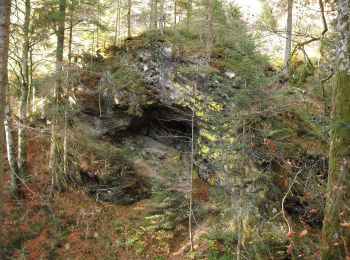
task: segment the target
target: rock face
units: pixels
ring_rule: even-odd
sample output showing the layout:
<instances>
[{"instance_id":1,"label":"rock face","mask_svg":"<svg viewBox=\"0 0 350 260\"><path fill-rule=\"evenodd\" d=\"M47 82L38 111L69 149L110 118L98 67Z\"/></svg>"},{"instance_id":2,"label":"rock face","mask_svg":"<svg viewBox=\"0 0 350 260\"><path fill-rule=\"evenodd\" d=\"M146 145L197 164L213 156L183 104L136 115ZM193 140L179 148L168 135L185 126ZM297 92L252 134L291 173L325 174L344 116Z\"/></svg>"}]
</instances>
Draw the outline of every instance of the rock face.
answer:
<instances>
[{"instance_id":1,"label":"rock face","mask_svg":"<svg viewBox=\"0 0 350 260\"><path fill-rule=\"evenodd\" d=\"M252 221L251 231L259 219L271 219L285 194L294 172L302 166L309 173L299 177L304 179L303 185L317 189L308 180L311 175L320 175L320 166L306 165L306 159L310 154L310 144L304 152L301 146L314 142L312 135L313 128L294 113L295 105L290 106L287 111L275 112L275 108L270 108L271 104L282 103L277 107L285 107L291 99L290 88L286 94L282 89L259 92L265 96L257 101L247 99L254 108L249 108L244 105L244 114L253 113L247 118L240 117L239 102L246 94L239 75L233 70L214 70L207 67L202 71L198 70L203 61L199 56L189 61L181 58L181 52L176 44L164 42L153 42L152 44L132 45L124 45L115 51L115 55L103 61L103 72L91 75L79 75L82 79L73 92L78 110L78 116L83 126L81 132L93 140L95 149L97 141L104 141L117 148L110 153L120 153L123 160L105 160L103 156L95 156L100 163L95 166L82 167L81 160L76 160L77 170L77 182L101 200L114 203L129 204L150 196L159 189L170 188L180 192L188 190L189 176L190 141L192 132L190 119L192 115L190 107L194 86L198 87L198 103L195 128L196 144L195 166L199 176L204 180L220 187L233 202L227 207L238 213L242 204L246 205L244 215ZM299 197L306 189L295 185L294 198L288 197L285 202L285 210L294 210L298 217L307 222L320 223L321 214L314 216L307 212L308 204L299 204ZM250 131L245 133L248 144L242 138L244 130L242 124L244 118ZM98 169L109 164L114 166L103 174ZM294 166L291 172L285 169L289 162ZM280 96L278 100L273 100L277 92ZM318 161L322 161L319 155L315 155ZM293 103L301 98L293 98ZM267 92L273 93L270 98ZM316 204L316 200L308 202ZM254 93L260 90L254 88Z\"/></svg>"},{"instance_id":2,"label":"rock face","mask_svg":"<svg viewBox=\"0 0 350 260\"><path fill-rule=\"evenodd\" d=\"M189 123L190 114L187 108L178 104L188 98L189 89L186 84L181 85L176 82L181 79L177 75L177 69L181 63L177 59L179 50L174 44L157 43L151 46L142 46L132 50L121 48L115 57L105 61L103 66L108 68L98 75L78 75L83 78L80 85L74 88L73 95L78 111L78 116L83 127L83 134L97 140L105 140L119 148L128 148L132 154L127 159L129 165L105 176L101 176L91 167L82 167L81 162L76 162L81 165L77 168L76 182L85 187L89 193L95 195L97 199L108 202L124 204L129 204L148 197L155 191L155 187L171 185L183 190L183 183L188 173L188 161L185 157L189 148L188 142L191 132L191 127ZM116 81L128 73L132 74L132 77L126 76L125 80Z\"/></svg>"}]
</instances>

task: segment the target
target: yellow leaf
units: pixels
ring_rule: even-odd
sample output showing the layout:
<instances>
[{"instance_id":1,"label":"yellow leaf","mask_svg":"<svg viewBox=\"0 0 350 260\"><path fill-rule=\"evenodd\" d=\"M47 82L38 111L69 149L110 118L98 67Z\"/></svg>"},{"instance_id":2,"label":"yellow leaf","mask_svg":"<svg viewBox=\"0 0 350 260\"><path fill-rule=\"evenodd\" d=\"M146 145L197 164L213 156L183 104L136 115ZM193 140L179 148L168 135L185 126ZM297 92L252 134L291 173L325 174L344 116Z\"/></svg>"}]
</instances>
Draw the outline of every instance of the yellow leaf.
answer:
<instances>
[{"instance_id":1,"label":"yellow leaf","mask_svg":"<svg viewBox=\"0 0 350 260\"><path fill-rule=\"evenodd\" d=\"M200 147L200 150L202 154L207 154L209 151L210 150L209 147L205 146L201 146L203 147Z\"/></svg>"},{"instance_id":2,"label":"yellow leaf","mask_svg":"<svg viewBox=\"0 0 350 260\"><path fill-rule=\"evenodd\" d=\"M203 117L204 116L204 112L202 111L197 111L196 114L198 117Z\"/></svg>"},{"instance_id":3,"label":"yellow leaf","mask_svg":"<svg viewBox=\"0 0 350 260\"><path fill-rule=\"evenodd\" d=\"M208 130L201 129L200 131L200 135L204 137L210 141L216 141L217 139L217 137L213 134L207 131Z\"/></svg>"}]
</instances>

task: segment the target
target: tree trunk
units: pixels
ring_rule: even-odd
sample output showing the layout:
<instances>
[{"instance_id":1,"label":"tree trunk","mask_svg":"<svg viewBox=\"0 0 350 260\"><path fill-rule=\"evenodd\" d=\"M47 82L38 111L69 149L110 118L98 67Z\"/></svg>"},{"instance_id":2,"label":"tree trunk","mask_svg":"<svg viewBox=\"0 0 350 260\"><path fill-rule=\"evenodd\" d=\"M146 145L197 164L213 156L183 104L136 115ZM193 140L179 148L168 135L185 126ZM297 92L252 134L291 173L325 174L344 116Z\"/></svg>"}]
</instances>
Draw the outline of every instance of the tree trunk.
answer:
<instances>
[{"instance_id":1,"label":"tree trunk","mask_svg":"<svg viewBox=\"0 0 350 260\"><path fill-rule=\"evenodd\" d=\"M117 7L116 15L115 28L114 42L113 46L116 46L118 39L119 39L118 36L120 28L119 27L119 20L120 0L118 0L116 1Z\"/></svg>"},{"instance_id":2,"label":"tree trunk","mask_svg":"<svg viewBox=\"0 0 350 260\"><path fill-rule=\"evenodd\" d=\"M58 108L60 102L62 91L62 86L63 58L65 30L65 18L66 0L59 0L59 17L60 19L58 23L57 37L56 58L56 81L54 91L54 97L57 108ZM59 168L57 164L57 148L59 139L56 132L57 130L57 120L55 117L52 123L51 147L50 156L50 167L52 178L52 188L59 192L63 192L63 178L59 172ZM55 115L56 117L59 115Z\"/></svg>"},{"instance_id":3,"label":"tree trunk","mask_svg":"<svg viewBox=\"0 0 350 260\"><path fill-rule=\"evenodd\" d=\"M97 18L96 33L96 48L98 51L99 47L99 30L100 14L100 1L98 1L97 4Z\"/></svg>"},{"instance_id":4,"label":"tree trunk","mask_svg":"<svg viewBox=\"0 0 350 260\"><path fill-rule=\"evenodd\" d=\"M6 144L7 156L9 168L10 185L9 190L12 197L18 199L23 198L24 193L21 193L21 185L18 172L18 167L16 162L15 149L13 134L12 119L12 112L10 102L8 86L7 85L6 97L5 114L5 118L4 125L5 123Z\"/></svg>"},{"instance_id":5,"label":"tree trunk","mask_svg":"<svg viewBox=\"0 0 350 260\"><path fill-rule=\"evenodd\" d=\"M131 14L132 4L131 0L128 0L127 4L128 3L127 9L128 7L127 16L127 37L130 38L131 36Z\"/></svg>"},{"instance_id":6,"label":"tree trunk","mask_svg":"<svg viewBox=\"0 0 350 260\"><path fill-rule=\"evenodd\" d=\"M29 59L28 64L29 62L28 70L29 74L28 83L27 102L27 117L32 112L33 112L34 103L35 91L35 87L33 81L33 72L34 68L33 63L33 48L30 48L29 53Z\"/></svg>"},{"instance_id":7,"label":"tree trunk","mask_svg":"<svg viewBox=\"0 0 350 260\"><path fill-rule=\"evenodd\" d=\"M157 29L158 27L158 0L150 0L151 10L150 21L150 25L151 29Z\"/></svg>"},{"instance_id":8,"label":"tree trunk","mask_svg":"<svg viewBox=\"0 0 350 260\"><path fill-rule=\"evenodd\" d=\"M286 37L285 56L285 65L284 72L286 76L289 76L290 72L291 53L292 41L292 33L293 13L293 0L288 0L288 13L287 22Z\"/></svg>"},{"instance_id":9,"label":"tree trunk","mask_svg":"<svg viewBox=\"0 0 350 260\"><path fill-rule=\"evenodd\" d=\"M177 22L177 0L174 0L174 26L176 26Z\"/></svg>"},{"instance_id":10,"label":"tree trunk","mask_svg":"<svg viewBox=\"0 0 350 260\"><path fill-rule=\"evenodd\" d=\"M192 17L192 0L189 0L187 8L187 30L191 29L190 28L190 24Z\"/></svg>"},{"instance_id":11,"label":"tree trunk","mask_svg":"<svg viewBox=\"0 0 350 260\"><path fill-rule=\"evenodd\" d=\"M9 28L10 24L11 4L11 0L1 0L0 3L0 152L0 215L0 257L1 259L5 258L4 252L4 248L3 243L4 243L3 234L4 213L3 208L4 194L3 166L4 159L3 161L4 140L4 133L5 99L5 95L8 83L8 62L9 40Z\"/></svg>"},{"instance_id":12,"label":"tree trunk","mask_svg":"<svg viewBox=\"0 0 350 260\"><path fill-rule=\"evenodd\" d=\"M29 47L30 49L29 40L30 19L31 5L30 0L25 0L25 17L23 27L23 41L22 50L21 73L21 80L19 110L19 116L18 139L18 169L20 177L23 178L27 175L27 144L25 127L27 116L27 101L29 81Z\"/></svg>"},{"instance_id":13,"label":"tree trunk","mask_svg":"<svg viewBox=\"0 0 350 260\"><path fill-rule=\"evenodd\" d=\"M164 33L164 23L165 19L164 15L165 17L164 10L164 0L160 0L159 7L159 27L161 35L165 34Z\"/></svg>"},{"instance_id":14,"label":"tree trunk","mask_svg":"<svg viewBox=\"0 0 350 260\"><path fill-rule=\"evenodd\" d=\"M66 176L68 175L68 167L69 169L68 160L68 137L69 133L68 126L68 111L70 92L70 73L72 69L71 67L72 59L72 52L73 30L73 26L74 28L73 21L74 9L75 1L72 1L72 4L70 12L69 31L68 52L68 60L67 77L66 88L65 99L66 105L64 113L64 130L63 151L63 175Z\"/></svg>"},{"instance_id":15,"label":"tree trunk","mask_svg":"<svg viewBox=\"0 0 350 260\"><path fill-rule=\"evenodd\" d=\"M349 126L350 122L350 59L350 2L347 0L338 0L338 35L337 58L337 84L334 89L333 98L333 108L332 115L333 125L336 125L331 134L330 162L330 166L328 184L327 200L323 225L323 233L324 245L322 259L346 259L350 258L350 232L349 228L350 218L350 211L349 207L350 197L350 130Z\"/></svg>"},{"instance_id":16,"label":"tree trunk","mask_svg":"<svg viewBox=\"0 0 350 260\"><path fill-rule=\"evenodd\" d=\"M211 60L212 51L213 47L213 0L207 0L207 62L209 63Z\"/></svg>"},{"instance_id":17,"label":"tree trunk","mask_svg":"<svg viewBox=\"0 0 350 260\"><path fill-rule=\"evenodd\" d=\"M72 49L73 35L74 19L73 20L74 13L74 9L75 1L72 1L72 3L70 12L69 29L69 33L68 50L68 59L69 65L71 65L72 59ZM68 69L70 69L69 67Z\"/></svg>"},{"instance_id":18,"label":"tree trunk","mask_svg":"<svg viewBox=\"0 0 350 260\"><path fill-rule=\"evenodd\" d=\"M190 247L191 253L194 249L193 236L193 226L192 222L193 214L193 175L195 163L195 136L194 132L195 128L196 103L197 93L197 88L195 84L194 83L192 88L193 100L192 110L191 121L191 141L190 143L191 147L190 164L189 185L190 183L189 192L189 211L188 222L189 228L188 226L189 237Z\"/></svg>"}]
</instances>

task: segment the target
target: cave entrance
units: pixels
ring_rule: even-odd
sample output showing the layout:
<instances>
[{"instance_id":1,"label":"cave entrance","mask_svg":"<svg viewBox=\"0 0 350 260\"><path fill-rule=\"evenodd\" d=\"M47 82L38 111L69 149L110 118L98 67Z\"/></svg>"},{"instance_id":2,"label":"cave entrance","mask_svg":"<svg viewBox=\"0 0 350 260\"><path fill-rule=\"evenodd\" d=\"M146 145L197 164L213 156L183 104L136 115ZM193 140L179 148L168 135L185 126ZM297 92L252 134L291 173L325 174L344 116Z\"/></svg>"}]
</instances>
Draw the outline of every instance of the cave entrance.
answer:
<instances>
[{"instance_id":1,"label":"cave entrance","mask_svg":"<svg viewBox=\"0 0 350 260\"><path fill-rule=\"evenodd\" d=\"M116 133L116 139L127 139L134 138L137 136L145 136L165 145L178 150L188 150L190 146L192 130L191 127L191 114L190 109L186 111L171 107L154 105L144 109L142 117L135 117L128 128L121 133Z\"/></svg>"},{"instance_id":2,"label":"cave entrance","mask_svg":"<svg viewBox=\"0 0 350 260\"><path fill-rule=\"evenodd\" d=\"M170 108L165 106L154 105L144 109L142 116L132 118L130 123L125 130L114 132L108 136L108 140L118 147L124 148L128 148L128 166L125 166L122 171L103 178L98 178L85 173L81 172L81 183L91 194L95 195L97 199L107 202L127 205L144 199L149 197L160 187L170 186L176 190L176 187L183 187L185 183L176 183L180 180L187 183L186 178L189 168L189 156L192 130L191 125L191 111L185 111L175 108Z\"/></svg>"}]
</instances>

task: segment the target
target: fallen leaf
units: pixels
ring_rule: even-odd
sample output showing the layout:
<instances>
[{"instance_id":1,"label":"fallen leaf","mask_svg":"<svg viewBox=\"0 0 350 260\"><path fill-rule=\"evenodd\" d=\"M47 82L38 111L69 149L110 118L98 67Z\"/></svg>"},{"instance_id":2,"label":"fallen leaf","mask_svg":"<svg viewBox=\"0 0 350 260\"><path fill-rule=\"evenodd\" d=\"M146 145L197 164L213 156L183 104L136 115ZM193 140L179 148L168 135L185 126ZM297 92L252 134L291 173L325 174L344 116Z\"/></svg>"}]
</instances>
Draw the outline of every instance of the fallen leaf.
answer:
<instances>
[{"instance_id":1,"label":"fallen leaf","mask_svg":"<svg viewBox=\"0 0 350 260\"><path fill-rule=\"evenodd\" d=\"M319 213L318 212L318 209L312 209L311 208L310 213L315 214Z\"/></svg>"},{"instance_id":2,"label":"fallen leaf","mask_svg":"<svg viewBox=\"0 0 350 260\"><path fill-rule=\"evenodd\" d=\"M340 226L345 228L350 229L350 223L341 223L340 225L342 225Z\"/></svg>"},{"instance_id":3,"label":"fallen leaf","mask_svg":"<svg viewBox=\"0 0 350 260\"><path fill-rule=\"evenodd\" d=\"M307 236L308 234L308 229L307 231L306 229L302 231L299 235L300 238L303 238Z\"/></svg>"},{"instance_id":4,"label":"fallen leaf","mask_svg":"<svg viewBox=\"0 0 350 260\"><path fill-rule=\"evenodd\" d=\"M310 193L304 193L303 197L301 198L305 201L307 201L311 199L312 197Z\"/></svg>"}]
</instances>

